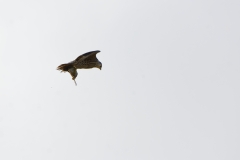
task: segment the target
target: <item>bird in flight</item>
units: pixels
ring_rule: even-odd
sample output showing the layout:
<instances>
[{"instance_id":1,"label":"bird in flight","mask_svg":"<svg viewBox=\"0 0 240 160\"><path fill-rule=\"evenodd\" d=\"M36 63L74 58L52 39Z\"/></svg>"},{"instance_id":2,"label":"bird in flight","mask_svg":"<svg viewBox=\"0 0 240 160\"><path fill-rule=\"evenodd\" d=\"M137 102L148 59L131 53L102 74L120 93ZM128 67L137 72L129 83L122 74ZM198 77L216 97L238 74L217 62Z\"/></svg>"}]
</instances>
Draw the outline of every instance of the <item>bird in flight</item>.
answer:
<instances>
[{"instance_id":1,"label":"bird in flight","mask_svg":"<svg viewBox=\"0 0 240 160\"><path fill-rule=\"evenodd\" d=\"M81 55L74 60L68 63L59 65L57 68L57 70L60 70L62 72L69 72L72 77L72 81L73 79L75 83L76 86L77 84L75 80L78 74L77 71L77 69L90 69L96 67L94 68L99 68L101 71L102 65L102 63L97 59L96 54L100 52L101 51L97 50L95 51L91 51Z\"/></svg>"}]
</instances>

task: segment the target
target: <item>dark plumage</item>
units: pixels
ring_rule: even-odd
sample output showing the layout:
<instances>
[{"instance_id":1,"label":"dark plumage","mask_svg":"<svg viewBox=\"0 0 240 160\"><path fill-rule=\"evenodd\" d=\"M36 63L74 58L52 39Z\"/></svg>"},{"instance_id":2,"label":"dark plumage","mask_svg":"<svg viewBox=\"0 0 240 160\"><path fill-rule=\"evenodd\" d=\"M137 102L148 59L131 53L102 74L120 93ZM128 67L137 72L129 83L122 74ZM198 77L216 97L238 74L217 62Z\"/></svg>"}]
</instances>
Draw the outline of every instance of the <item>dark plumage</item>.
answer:
<instances>
[{"instance_id":1,"label":"dark plumage","mask_svg":"<svg viewBox=\"0 0 240 160\"><path fill-rule=\"evenodd\" d=\"M57 70L61 70L61 72L69 72L71 75L76 85L75 78L77 77L78 73L77 74L77 69L90 69L95 67L100 69L100 71L102 67L102 63L97 59L96 54L100 52L100 51L96 50L98 51L93 51L85 53L86 54L81 55L74 60L74 61L64 64L59 65L57 68Z\"/></svg>"}]
</instances>

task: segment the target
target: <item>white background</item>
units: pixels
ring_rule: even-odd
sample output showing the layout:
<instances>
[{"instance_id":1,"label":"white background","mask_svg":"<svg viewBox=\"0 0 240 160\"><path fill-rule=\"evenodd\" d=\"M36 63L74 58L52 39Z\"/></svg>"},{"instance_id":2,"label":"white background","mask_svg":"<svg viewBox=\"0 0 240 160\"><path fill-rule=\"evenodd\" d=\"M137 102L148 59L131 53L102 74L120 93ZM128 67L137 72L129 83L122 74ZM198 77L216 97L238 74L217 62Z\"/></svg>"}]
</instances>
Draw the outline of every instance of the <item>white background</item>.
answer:
<instances>
[{"instance_id":1,"label":"white background","mask_svg":"<svg viewBox=\"0 0 240 160\"><path fill-rule=\"evenodd\" d=\"M240 108L240 75L240 47L240 1L234 0L203 0L199 1L185 0L137 0L80 0L43 0L39 1L27 0L0 0L0 160L7 160L183 160L240 160ZM102 50L97 56L103 65L102 69L78 70L77 87L73 82L70 75L56 70L58 65L74 60L78 56L91 50Z\"/></svg>"}]
</instances>

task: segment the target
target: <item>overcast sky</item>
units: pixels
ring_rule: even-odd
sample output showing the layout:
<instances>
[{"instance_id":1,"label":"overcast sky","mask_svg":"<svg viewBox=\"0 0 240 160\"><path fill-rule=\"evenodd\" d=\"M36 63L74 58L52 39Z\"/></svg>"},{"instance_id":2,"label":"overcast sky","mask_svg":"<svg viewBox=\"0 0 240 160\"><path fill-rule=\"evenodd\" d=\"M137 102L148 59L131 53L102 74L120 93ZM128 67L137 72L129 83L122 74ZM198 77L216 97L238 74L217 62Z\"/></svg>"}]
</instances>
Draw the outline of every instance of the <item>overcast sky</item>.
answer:
<instances>
[{"instance_id":1,"label":"overcast sky","mask_svg":"<svg viewBox=\"0 0 240 160\"><path fill-rule=\"evenodd\" d=\"M7 160L240 160L240 64L240 0L201 0L197 1L189 0L114 0L34 0L0 0L0 160ZM100 50L96 57L103 63L102 71L96 68L89 70L78 70L77 87L73 82L70 75L56 70L58 65L74 60L78 56L91 50Z\"/></svg>"}]
</instances>

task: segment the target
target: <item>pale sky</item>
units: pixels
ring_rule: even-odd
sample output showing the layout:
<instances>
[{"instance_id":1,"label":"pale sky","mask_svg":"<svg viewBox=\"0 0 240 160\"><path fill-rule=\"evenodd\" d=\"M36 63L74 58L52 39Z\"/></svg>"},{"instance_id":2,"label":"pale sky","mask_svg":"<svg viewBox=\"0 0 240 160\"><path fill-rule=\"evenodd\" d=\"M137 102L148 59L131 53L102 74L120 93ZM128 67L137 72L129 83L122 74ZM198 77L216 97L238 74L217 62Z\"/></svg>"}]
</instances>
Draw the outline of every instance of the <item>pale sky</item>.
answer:
<instances>
[{"instance_id":1,"label":"pale sky","mask_svg":"<svg viewBox=\"0 0 240 160\"><path fill-rule=\"evenodd\" d=\"M199 1L187 0L144 0L51 0L0 0L0 160L7 160L240 160L240 46L240 0L203 0ZM96 55L103 65L102 69L78 70L77 87L73 82L70 75L56 70L58 65L74 60L78 56L93 49L102 51Z\"/></svg>"}]
</instances>

